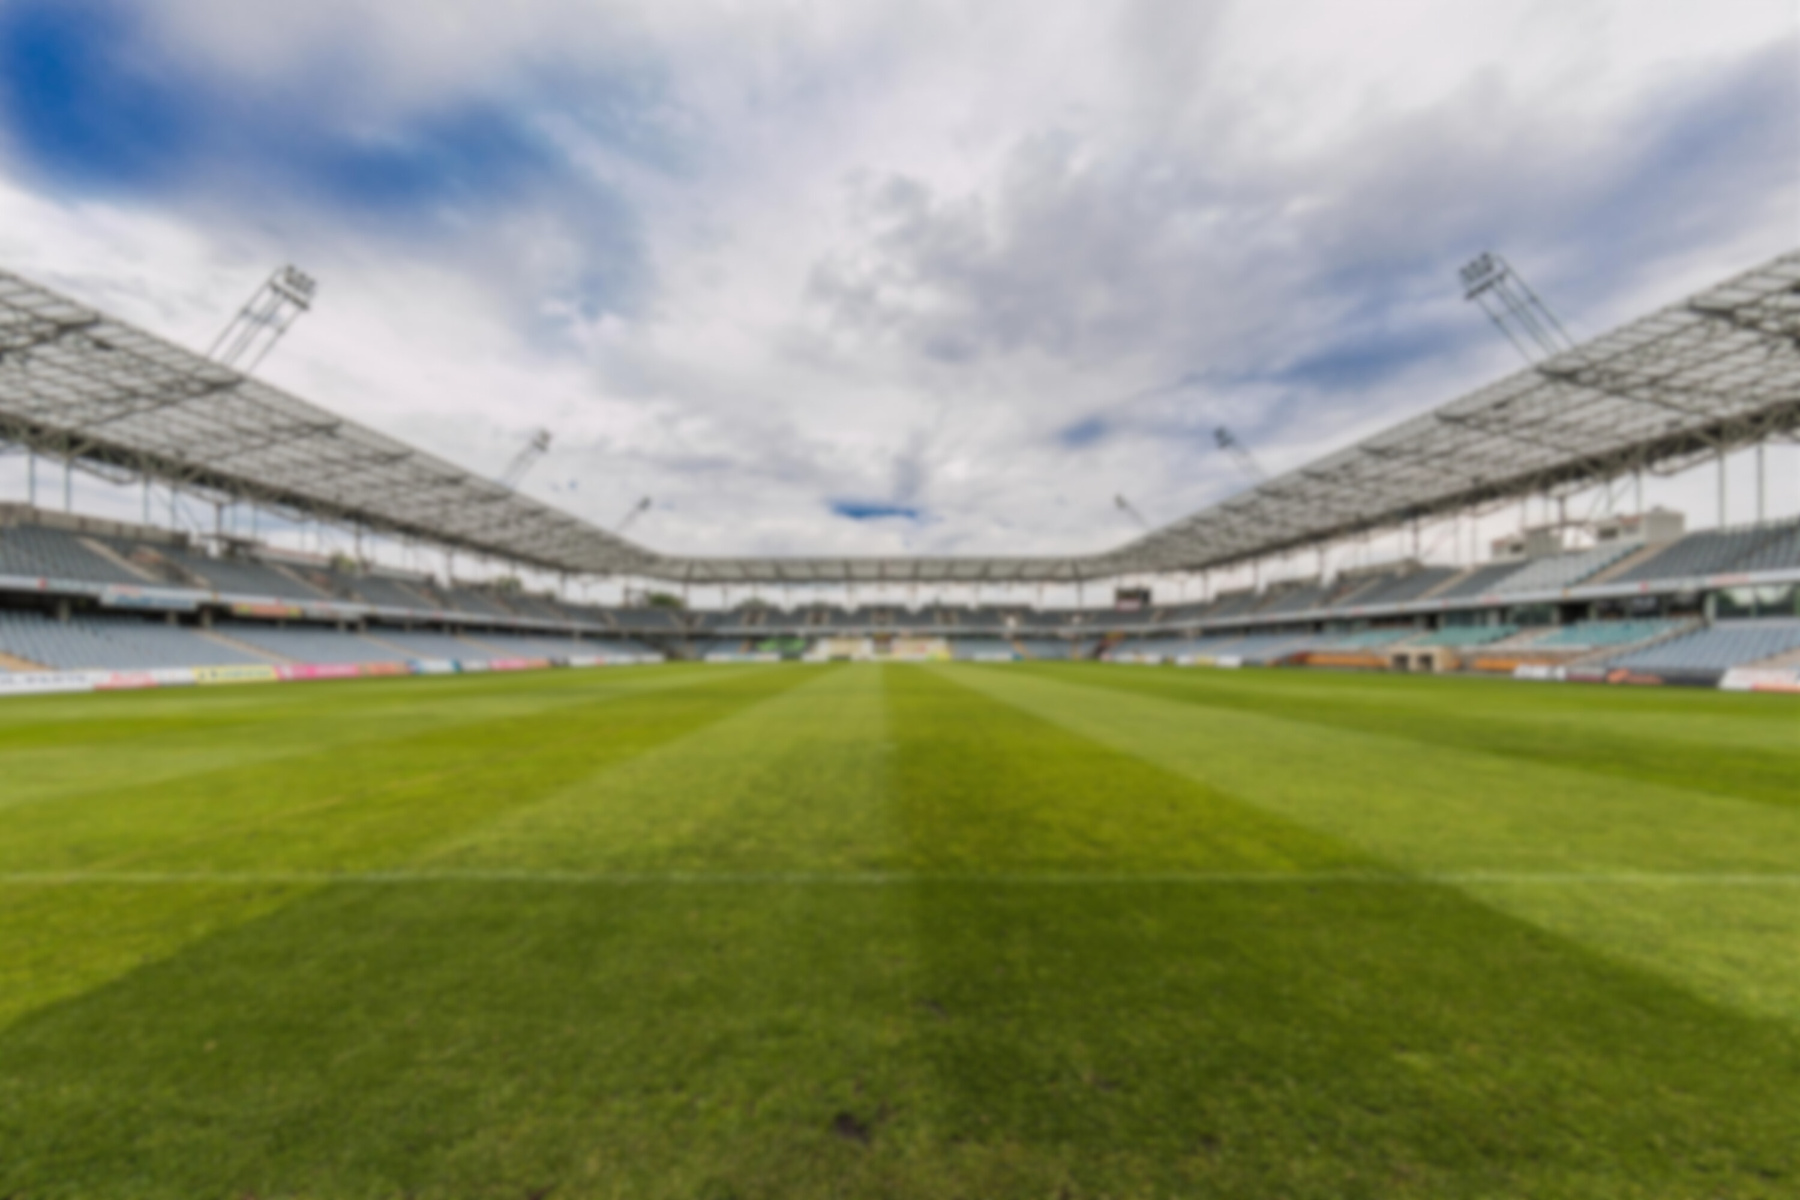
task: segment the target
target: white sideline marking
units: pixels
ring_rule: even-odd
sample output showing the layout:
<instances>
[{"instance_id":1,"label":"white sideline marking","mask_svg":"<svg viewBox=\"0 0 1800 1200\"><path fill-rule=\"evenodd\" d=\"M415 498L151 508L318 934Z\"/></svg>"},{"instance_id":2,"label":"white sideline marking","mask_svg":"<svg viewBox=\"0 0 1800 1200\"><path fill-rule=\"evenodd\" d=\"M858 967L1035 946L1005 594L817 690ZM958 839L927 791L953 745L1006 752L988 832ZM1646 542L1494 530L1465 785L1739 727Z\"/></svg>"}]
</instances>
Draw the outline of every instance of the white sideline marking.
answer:
<instances>
[{"instance_id":1,"label":"white sideline marking","mask_svg":"<svg viewBox=\"0 0 1800 1200\"><path fill-rule=\"evenodd\" d=\"M1292 872L1152 872L1140 873L1066 872L957 873L907 872L579 872L575 871L447 868L350 871L110 871L0 872L0 886L153 885L307 886L346 884L387 886L441 883L533 884L559 886L814 886L883 887L933 883L1038 886L1192 885L1197 886L1563 886L1780 888L1800 886L1800 873L1477 871L1416 873L1347 870Z\"/></svg>"}]
</instances>

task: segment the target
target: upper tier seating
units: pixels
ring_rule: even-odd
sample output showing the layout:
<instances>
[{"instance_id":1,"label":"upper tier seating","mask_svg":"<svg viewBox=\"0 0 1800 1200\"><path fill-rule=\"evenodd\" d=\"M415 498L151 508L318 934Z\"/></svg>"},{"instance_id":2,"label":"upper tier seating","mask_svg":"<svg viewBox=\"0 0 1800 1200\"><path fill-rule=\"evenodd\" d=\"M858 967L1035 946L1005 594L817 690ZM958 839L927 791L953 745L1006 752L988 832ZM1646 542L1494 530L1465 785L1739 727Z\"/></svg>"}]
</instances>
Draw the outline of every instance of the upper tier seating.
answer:
<instances>
[{"instance_id":1,"label":"upper tier seating","mask_svg":"<svg viewBox=\"0 0 1800 1200\"><path fill-rule=\"evenodd\" d=\"M1554 555L1532 560L1516 572L1493 586L1491 590L1496 594L1515 594L1554 590L1572 586L1597 573L1634 550L1633 546L1628 544L1602 546L1578 552Z\"/></svg>"},{"instance_id":2,"label":"upper tier seating","mask_svg":"<svg viewBox=\"0 0 1800 1200\"><path fill-rule=\"evenodd\" d=\"M442 597L447 608L453 611L487 616L510 617L517 615L497 597L473 588L458 586L443 590Z\"/></svg>"},{"instance_id":3,"label":"upper tier seating","mask_svg":"<svg viewBox=\"0 0 1800 1200\"><path fill-rule=\"evenodd\" d=\"M522 592L512 592L505 597L505 603L515 614L530 619L559 622L565 620L563 616L549 600Z\"/></svg>"},{"instance_id":4,"label":"upper tier seating","mask_svg":"<svg viewBox=\"0 0 1800 1200\"><path fill-rule=\"evenodd\" d=\"M1608 665L1647 670L1725 670L1800 649L1800 620L1747 620L1727 622L1608 660Z\"/></svg>"},{"instance_id":5,"label":"upper tier seating","mask_svg":"<svg viewBox=\"0 0 1800 1200\"><path fill-rule=\"evenodd\" d=\"M216 628L217 632L256 649L295 663L318 664L353 664L402 661L404 655L376 644L354 634L328 628L298 626L278 627L250 622L222 622Z\"/></svg>"},{"instance_id":6,"label":"upper tier seating","mask_svg":"<svg viewBox=\"0 0 1800 1200\"><path fill-rule=\"evenodd\" d=\"M1752 526L1706 531L1690 534L1669 545L1659 553L1623 573L1611 582L1634 582L1685 578L1713 574L1741 568L1743 562L1753 557L1766 545L1780 542L1790 530L1777 526Z\"/></svg>"},{"instance_id":7,"label":"upper tier seating","mask_svg":"<svg viewBox=\"0 0 1800 1200\"><path fill-rule=\"evenodd\" d=\"M304 583L269 565L250 559L212 557L191 549L159 548L157 552L184 570L198 576L217 593L307 601L330 599L325 593Z\"/></svg>"},{"instance_id":8,"label":"upper tier seating","mask_svg":"<svg viewBox=\"0 0 1800 1200\"><path fill-rule=\"evenodd\" d=\"M676 610L665 608L640 608L636 609L614 609L608 611L613 621L620 630L650 632L678 632L682 627L679 614Z\"/></svg>"},{"instance_id":9,"label":"upper tier seating","mask_svg":"<svg viewBox=\"0 0 1800 1200\"><path fill-rule=\"evenodd\" d=\"M1240 615L1249 611L1260 600L1260 594L1253 591L1245 591L1222 594L1215 598L1214 605L1207 615L1209 620L1213 620Z\"/></svg>"},{"instance_id":10,"label":"upper tier seating","mask_svg":"<svg viewBox=\"0 0 1800 1200\"><path fill-rule=\"evenodd\" d=\"M1256 610L1258 615L1267 615L1308 611L1321 607L1330 592L1324 585L1314 583L1284 589L1278 592L1271 592L1268 600Z\"/></svg>"},{"instance_id":11,"label":"upper tier seating","mask_svg":"<svg viewBox=\"0 0 1800 1200\"><path fill-rule=\"evenodd\" d=\"M937 624L934 611L930 609L917 610L902 608L891 609L890 618L891 625L898 630L918 630L934 628Z\"/></svg>"},{"instance_id":12,"label":"upper tier seating","mask_svg":"<svg viewBox=\"0 0 1800 1200\"><path fill-rule=\"evenodd\" d=\"M1457 568L1427 567L1396 576L1388 576L1369 586L1344 594L1332 603L1360 607L1369 605L1396 604L1417 599L1460 573Z\"/></svg>"},{"instance_id":13,"label":"upper tier seating","mask_svg":"<svg viewBox=\"0 0 1800 1200\"><path fill-rule=\"evenodd\" d=\"M1768 539L1744 559L1736 564L1734 569L1742 571L1763 571L1800 569L1800 523L1790 523L1784 530L1777 528Z\"/></svg>"},{"instance_id":14,"label":"upper tier seating","mask_svg":"<svg viewBox=\"0 0 1800 1200\"><path fill-rule=\"evenodd\" d=\"M17 658L59 670L111 669L124 670L251 664L267 665L271 660L208 639L192 628L129 617L74 618L63 623L34 612L0 610L0 650Z\"/></svg>"},{"instance_id":15,"label":"upper tier seating","mask_svg":"<svg viewBox=\"0 0 1800 1200\"><path fill-rule=\"evenodd\" d=\"M1521 569L1522 564L1518 562L1501 562L1474 569L1461 579L1436 595L1434 599L1440 600L1470 598L1493 592L1498 583Z\"/></svg>"},{"instance_id":16,"label":"upper tier seating","mask_svg":"<svg viewBox=\"0 0 1800 1200\"><path fill-rule=\"evenodd\" d=\"M435 597L423 586L392 578L371 574L355 578L351 583L352 590L367 603L375 606L411 610L431 610L439 607Z\"/></svg>"},{"instance_id":17,"label":"upper tier seating","mask_svg":"<svg viewBox=\"0 0 1800 1200\"><path fill-rule=\"evenodd\" d=\"M85 546L77 535L64 531L35 526L0 527L0 575L55 578L97 583L144 586L146 581Z\"/></svg>"},{"instance_id":18,"label":"upper tier seating","mask_svg":"<svg viewBox=\"0 0 1800 1200\"><path fill-rule=\"evenodd\" d=\"M1186 625L1196 623L1211 606L1211 602L1195 601L1162 609L1160 615L1162 623L1170 625Z\"/></svg>"}]
</instances>

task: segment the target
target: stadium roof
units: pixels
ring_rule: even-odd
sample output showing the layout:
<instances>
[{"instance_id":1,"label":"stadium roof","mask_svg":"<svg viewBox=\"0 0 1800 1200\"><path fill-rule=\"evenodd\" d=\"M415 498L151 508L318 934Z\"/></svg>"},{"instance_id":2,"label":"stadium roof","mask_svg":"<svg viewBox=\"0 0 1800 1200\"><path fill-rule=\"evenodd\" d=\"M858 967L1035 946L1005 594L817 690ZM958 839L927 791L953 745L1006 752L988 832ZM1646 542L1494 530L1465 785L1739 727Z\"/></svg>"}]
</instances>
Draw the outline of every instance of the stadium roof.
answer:
<instances>
[{"instance_id":1,"label":"stadium roof","mask_svg":"<svg viewBox=\"0 0 1800 1200\"><path fill-rule=\"evenodd\" d=\"M1043 557L685 557L659 554L4 271L0 271L0 436L58 457L73 456L99 469L141 473L304 513L559 571L633 575L692 583L1055 582L1222 567L1494 501L1608 479L1633 470L1676 465L1800 426L1800 258L1786 255L1342 450L1101 554Z\"/></svg>"}]
</instances>

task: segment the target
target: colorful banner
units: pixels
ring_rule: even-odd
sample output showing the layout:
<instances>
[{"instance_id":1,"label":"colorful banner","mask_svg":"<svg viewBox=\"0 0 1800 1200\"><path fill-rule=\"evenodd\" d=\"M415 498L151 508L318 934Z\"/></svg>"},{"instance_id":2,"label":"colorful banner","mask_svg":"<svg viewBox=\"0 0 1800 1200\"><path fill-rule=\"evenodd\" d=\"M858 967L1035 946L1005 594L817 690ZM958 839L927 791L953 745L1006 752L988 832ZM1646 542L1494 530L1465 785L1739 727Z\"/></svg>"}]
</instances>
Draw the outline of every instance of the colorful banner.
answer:
<instances>
[{"instance_id":1,"label":"colorful banner","mask_svg":"<svg viewBox=\"0 0 1800 1200\"><path fill-rule=\"evenodd\" d=\"M106 673L78 671L29 671L25 672L0 672L0 695L19 695L93 691L95 685L93 676Z\"/></svg>"},{"instance_id":2,"label":"colorful banner","mask_svg":"<svg viewBox=\"0 0 1800 1200\"><path fill-rule=\"evenodd\" d=\"M209 685L268 682L278 681L279 677L275 666L255 664L201 667L192 669L196 684Z\"/></svg>"},{"instance_id":3,"label":"colorful banner","mask_svg":"<svg viewBox=\"0 0 1800 1200\"><path fill-rule=\"evenodd\" d=\"M357 678L364 673L362 665L351 663L337 664L298 664L278 666L274 670L281 681L302 681Z\"/></svg>"},{"instance_id":4,"label":"colorful banner","mask_svg":"<svg viewBox=\"0 0 1800 1200\"><path fill-rule=\"evenodd\" d=\"M1800 693L1800 667L1790 668L1760 668L1738 667L1725 672L1718 685L1721 690L1736 691Z\"/></svg>"},{"instance_id":5,"label":"colorful banner","mask_svg":"<svg viewBox=\"0 0 1800 1200\"><path fill-rule=\"evenodd\" d=\"M545 659L515 658L496 658L487 660L486 669L492 671L514 671L543 669L550 666L549 660Z\"/></svg>"}]
</instances>

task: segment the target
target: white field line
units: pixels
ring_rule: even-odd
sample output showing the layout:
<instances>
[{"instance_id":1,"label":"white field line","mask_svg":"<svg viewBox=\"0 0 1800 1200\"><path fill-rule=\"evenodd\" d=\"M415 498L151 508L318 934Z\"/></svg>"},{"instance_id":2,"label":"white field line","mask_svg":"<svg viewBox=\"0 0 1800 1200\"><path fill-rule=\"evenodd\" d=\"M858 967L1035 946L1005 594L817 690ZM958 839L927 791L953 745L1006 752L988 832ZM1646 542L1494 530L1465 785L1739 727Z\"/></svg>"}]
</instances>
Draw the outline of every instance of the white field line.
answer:
<instances>
[{"instance_id":1,"label":"white field line","mask_svg":"<svg viewBox=\"0 0 1800 1200\"><path fill-rule=\"evenodd\" d=\"M237 871L88 871L0 872L0 887L211 885L233 886L418 885L445 883L574 886L760 886L889 887L922 884L963 884L1013 886L1133 886L1152 885L1313 887L1324 886L1519 886L1800 888L1800 872L1492 871L1409 873L1360 870L1145 872L1141 873L1063 872L936 873L932 872L806 872L582 871L442 868L345 871L263 870Z\"/></svg>"}]
</instances>

